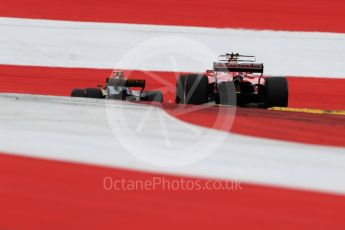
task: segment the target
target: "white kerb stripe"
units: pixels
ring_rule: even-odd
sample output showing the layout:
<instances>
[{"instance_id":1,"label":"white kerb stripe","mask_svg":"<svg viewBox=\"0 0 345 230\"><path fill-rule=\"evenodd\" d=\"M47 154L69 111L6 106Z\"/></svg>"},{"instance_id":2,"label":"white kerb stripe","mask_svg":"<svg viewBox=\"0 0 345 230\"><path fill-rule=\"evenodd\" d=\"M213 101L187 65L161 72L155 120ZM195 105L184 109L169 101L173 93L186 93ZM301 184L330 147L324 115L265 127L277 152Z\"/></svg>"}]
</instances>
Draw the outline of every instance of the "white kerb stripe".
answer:
<instances>
[{"instance_id":1,"label":"white kerb stripe","mask_svg":"<svg viewBox=\"0 0 345 230\"><path fill-rule=\"evenodd\" d=\"M204 71L212 67L212 63L218 55L233 51L256 56L265 66L265 73L271 75L345 77L345 34L333 33L263 31L237 29L225 29L170 26L82 22L78 22L8 18L0 18L0 64L47 66L105 68L115 68L172 71Z\"/></svg>"}]
</instances>

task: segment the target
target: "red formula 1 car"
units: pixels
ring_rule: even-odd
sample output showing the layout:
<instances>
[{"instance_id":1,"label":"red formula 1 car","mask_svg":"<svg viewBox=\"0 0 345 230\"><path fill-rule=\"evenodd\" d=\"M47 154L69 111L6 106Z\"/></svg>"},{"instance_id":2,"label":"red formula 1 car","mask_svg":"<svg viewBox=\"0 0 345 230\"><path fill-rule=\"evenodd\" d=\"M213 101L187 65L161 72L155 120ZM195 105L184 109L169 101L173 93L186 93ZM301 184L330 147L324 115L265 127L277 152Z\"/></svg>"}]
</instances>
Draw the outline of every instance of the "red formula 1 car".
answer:
<instances>
[{"instance_id":1,"label":"red formula 1 car","mask_svg":"<svg viewBox=\"0 0 345 230\"><path fill-rule=\"evenodd\" d=\"M287 107L288 103L288 84L286 78L282 77L263 77L264 64L260 63L256 63L256 58L253 56L241 55L237 53L232 53L219 56L219 61L215 62L213 70L209 70L203 74L195 74L181 75L177 81L176 86L176 103L185 104L203 104L211 102L224 105L253 106L266 108L275 106L282 107Z\"/></svg>"}]
</instances>

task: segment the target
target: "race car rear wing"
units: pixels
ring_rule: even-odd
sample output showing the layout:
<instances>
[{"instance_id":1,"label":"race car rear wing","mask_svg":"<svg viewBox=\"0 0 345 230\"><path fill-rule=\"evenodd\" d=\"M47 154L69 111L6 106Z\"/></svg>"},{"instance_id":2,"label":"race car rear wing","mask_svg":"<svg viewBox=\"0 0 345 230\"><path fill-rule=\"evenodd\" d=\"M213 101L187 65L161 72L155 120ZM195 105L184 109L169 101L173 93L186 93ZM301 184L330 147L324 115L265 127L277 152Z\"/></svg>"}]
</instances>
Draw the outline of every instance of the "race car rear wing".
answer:
<instances>
[{"instance_id":1,"label":"race car rear wing","mask_svg":"<svg viewBox=\"0 0 345 230\"><path fill-rule=\"evenodd\" d=\"M120 87L131 87L140 88L144 89L145 87L145 80L139 79L131 79L121 78L113 77L111 78L107 78L106 81L107 84Z\"/></svg>"},{"instance_id":2,"label":"race car rear wing","mask_svg":"<svg viewBox=\"0 0 345 230\"><path fill-rule=\"evenodd\" d=\"M263 63L238 63L220 62L214 62L214 71L225 72L238 72L257 73L263 73L264 67Z\"/></svg>"},{"instance_id":3,"label":"race car rear wing","mask_svg":"<svg viewBox=\"0 0 345 230\"><path fill-rule=\"evenodd\" d=\"M145 88L145 80L139 79L127 79L125 83L125 86L128 87L138 87Z\"/></svg>"}]
</instances>

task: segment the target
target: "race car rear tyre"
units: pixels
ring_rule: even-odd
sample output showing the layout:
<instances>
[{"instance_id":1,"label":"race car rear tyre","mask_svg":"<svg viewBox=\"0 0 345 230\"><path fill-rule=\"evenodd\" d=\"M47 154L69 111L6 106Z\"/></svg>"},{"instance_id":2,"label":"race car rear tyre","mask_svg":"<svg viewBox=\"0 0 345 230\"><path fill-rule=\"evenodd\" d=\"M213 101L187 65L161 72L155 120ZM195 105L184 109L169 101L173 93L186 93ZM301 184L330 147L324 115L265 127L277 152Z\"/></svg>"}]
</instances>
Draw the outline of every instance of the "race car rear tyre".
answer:
<instances>
[{"instance_id":1,"label":"race car rear tyre","mask_svg":"<svg viewBox=\"0 0 345 230\"><path fill-rule=\"evenodd\" d=\"M162 92L158 91L146 91L145 95L146 96L140 99L143 101L148 101L159 102L163 102L163 96Z\"/></svg>"},{"instance_id":2,"label":"race car rear tyre","mask_svg":"<svg viewBox=\"0 0 345 230\"><path fill-rule=\"evenodd\" d=\"M219 104L224 105L231 105L236 106L237 104L236 91L235 86L233 82L222 82L218 85L219 99Z\"/></svg>"},{"instance_id":3,"label":"race car rear tyre","mask_svg":"<svg viewBox=\"0 0 345 230\"><path fill-rule=\"evenodd\" d=\"M188 75L180 75L176 85L176 94L175 101L176 103L185 104L193 104L198 105L203 104L208 102L208 91L209 87L208 82L208 77L205 75L194 74L190 74Z\"/></svg>"},{"instance_id":4,"label":"race car rear tyre","mask_svg":"<svg viewBox=\"0 0 345 230\"><path fill-rule=\"evenodd\" d=\"M104 96L101 89L97 88L86 88L85 91L85 97L90 98L94 98L99 99L104 98Z\"/></svg>"},{"instance_id":5,"label":"race car rear tyre","mask_svg":"<svg viewBox=\"0 0 345 230\"><path fill-rule=\"evenodd\" d=\"M266 108L273 107L287 107L288 105L288 83L286 78L282 77L271 77L265 79L264 101L264 103Z\"/></svg>"},{"instance_id":6,"label":"race car rear tyre","mask_svg":"<svg viewBox=\"0 0 345 230\"><path fill-rule=\"evenodd\" d=\"M78 89L73 89L71 93L71 97L85 97L86 95L85 89L81 89L77 88Z\"/></svg>"}]
</instances>

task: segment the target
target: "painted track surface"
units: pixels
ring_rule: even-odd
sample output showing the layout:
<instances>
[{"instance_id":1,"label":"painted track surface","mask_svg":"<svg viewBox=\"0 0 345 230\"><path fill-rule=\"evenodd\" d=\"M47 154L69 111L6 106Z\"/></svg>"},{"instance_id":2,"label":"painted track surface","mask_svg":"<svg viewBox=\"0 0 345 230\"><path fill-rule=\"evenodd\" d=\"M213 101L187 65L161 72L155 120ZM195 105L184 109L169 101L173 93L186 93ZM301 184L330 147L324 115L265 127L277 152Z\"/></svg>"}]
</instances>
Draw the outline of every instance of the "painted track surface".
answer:
<instances>
[{"instance_id":1,"label":"painted track surface","mask_svg":"<svg viewBox=\"0 0 345 230\"><path fill-rule=\"evenodd\" d=\"M315 144L338 146L345 146L345 116L325 115L321 116L309 114L280 112L255 109L244 109L238 108L231 131L231 132L261 137ZM104 83L104 76L107 76L111 70L89 69L58 68L38 67L12 66L6 66L2 65L0 68L0 92L42 94L64 96L68 96L73 88L78 87L90 87ZM288 77L290 94L289 102L291 107L311 107L323 109L345 110L345 94L343 89L344 79L300 78ZM169 101L174 103L176 73L166 72L157 72L153 75L146 72L138 71L131 71L129 77L136 78L143 78L147 80L148 89L162 89L165 95L165 110L181 119L189 122L207 127L212 127L218 129L222 129L222 127L214 127L215 121L222 115L219 109L215 107L203 107L195 111L178 115L174 114L175 105L170 105ZM157 75L162 78L156 78ZM166 81L157 81L163 79Z\"/></svg>"},{"instance_id":2,"label":"painted track surface","mask_svg":"<svg viewBox=\"0 0 345 230\"><path fill-rule=\"evenodd\" d=\"M139 103L131 103L120 101L23 94L0 94L0 120L7 121L0 124L0 142L1 150L7 153L20 154L24 156L112 167L161 173L170 173L174 175L185 175L229 180L234 178L250 183L341 194L345 194L345 185L339 182L345 180L345 157L343 149L329 146L317 146L245 136L189 124L173 117L160 108ZM230 128L235 111L229 107L221 107L221 115L214 124L218 127ZM183 108L174 111L185 113L187 109ZM16 140L21 140L18 146ZM225 112L227 116L223 117Z\"/></svg>"},{"instance_id":3,"label":"painted track surface","mask_svg":"<svg viewBox=\"0 0 345 230\"><path fill-rule=\"evenodd\" d=\"M275 229L279 226L304 229L306 228L321 229L331 225L333 229L342 229L344 225L342 212L344 196L335 196L333 192L344 195L345 187L343 183L345 175L343 149L318 146L309 146L223 133L225 139L218 145L218 149L197 163L183 167L160 167L144 163L149 159L162 162L175 162L178 158L184 160L194 153L196 157L203 156L207 146L217 145L217 140L222 140L222 132L193 126L194 130L203 131L198 135L191 135L190 125L165 114L163 118L175 149L171 155L159 148L144 148L151 150L145 152L145 162L128 150L128 145L142 146L137 139L127 135L141 121L146 105L112 101L106 106L114 109L112 114L121 126L123 137L113 136L109 129L109 120L105 119L104 100L81 99L66 97L52 97L32 95L0 95L1 111L1 127L0 140L2 148L18 156L0 155L2 186L0 190L1 210L4 214L3 228L46 228L43 224L58 226L85 226L91 228L98 224L109 228L127 224L131 227L140 227L144 224L164 224L155 220L156 216L173 228L193 225L207 228L218 227L242 226L241 229L251 229L255 226L264 229ZM212 190L205 191L179 189L178 191L160 190L105 191L102 187L104 177L111 176L115 179L140 180L163 176L163 172L178 175L190 175L194 181L199 177L225 179L237 178L241 181L252 181L255 185L242 182L243 190L218 191ZM154 109L146 122L140 140L144 139L146 144L162 146L163 140L157 120L165 113L160 109ZM64 163L60 160L77 162L77 164ZM155 172L153 175L145 173L139 170ZM184 144L193 143L192 149ZM125 122L130 122L131 126L126 127ZM37 160L42 157L50 161ZM268 184L279 186L280 188L268 186ZM128 223L132 218L138 221ZM313 190L305 193L304 189ZM179 178L175 175L171 180ZM134 168L135 172L127 171ZM126 113L121 116L121 111ZM198 139L208 140L203 142Z\"/></svg>"},{"instance_id":4,"label":"painted track surface","mask_svg":"<svg viewBox=\"0 0 345 230\"><path fill-rule=\"evenodd\" d=\"M112 229L117 228L136 229L145 227L151 229L227 229L231 228L248 229L330 229L339 230L344 229L345 223L343 217L345 201L343 196L338 196L269 187L245 185L243 191L170 191L157 189L152 191L105 191L102 187L102 180L106 176L136 180L151 180L159 175L140 172L128 171L110 168L98 167L4 155L0 155L0 177L2 184L0 189L1 215L1 229ZM182 178L170 176L165 176L166 180L172 181Z\"/></svg>"},{"instance_id":5,"label":"painted track surface","mask_svg":"<svg viewBox=\"0 0 345 230\"><path fill-rule=\"evenodd\" d=\"M290 32L206 28L179 26L165 26L130 24L78 22L53 20L35 20L0 17L0 52L0 64L36 66L48 66L82 68L96 68L109 69L113 68L168 71L173 72L200 72L212 68L213 61L217 59L218 55L234 50L238 52L257 56L259 61L265 63L265 75L284 76L306 76L344 78L343 60L345 60L345 34L335 33Z\"/></svg>"},{"instance_id":6,"label":"painted track surface","mask_svg":"<svg viewBox=\"0 0 345 230\"><path fill-rule=\"evenodd\" d=\"M246 1L226 0L217 0L205 2L193 0L170 0L162 2L158 0L140 0L120 1L104 0L100 1L88 0L69 1L69 0L54 1L40 0L14 0L3 2L0 11L0 15L10 17L53 19L77 21L110 22L149 24L178 25L230 28L272 29L277 30L309 31L345 32L345 17L343 11L345 7L344 1L340 0L308 0L296 1L282 0L278 1L272 0L263 0L259 1L251 0Z\"/></svg>"},{"instance_id":7,"label":"painted track surface","mask_svg":"<svg viewBox=\"0 0 345 230\"><path fill-rule=\"evenodd\" d=\"M135 228L149 225L152 229L201 228L207 229L216 228L237 227L243 229L311 229L324 229L329 227L342 230L345 225L342 214L344 209L344 196L295 190L243 183L244 191L170 191L157 189L150 191L105 191L102 187L102 179L107 176L137 180L149 180L155 177L163 177L170 181L182 178L175 176L168 176L158 173L154 174L103 167L44 160L0 154L0 162L2 187L0 198L2 206L0 211L4 219L1 224L2 228L24 229L36 229L76 227L85 229L122 227ZM269 124L275 121L285 123L280 119L283 115L290 123L285 124L291 133L285 132L281 134L277 128L274 138L288 138L292 136L294 141L307 142L343 146L343 136L344 123L343 117L331 116L325 119L316 116L279 113L252 109L238 111L232 131L257 136L267 133L267 128L272 126L255 127L259 118ZM0 91L57 95L68 95L74 86L85 87L103 82L105 77L111 70L57 68L14 66L0 66ZM164 87L167 98L165 106L166 111L175 113L168 99L173 99L174 92L165 87L166 82L157 82L141 71L133 71L130 76L145 76L151 89ZM195 113L199 119L190 120L188 114L183 114L178 118L208 127L218 113L213 113L211 106ZM291 86L297 100L292 102L298 107L301 98L322 94L323 91L313 91L309 94L297 87L308 83L309 78L288 78L296 81ZM334 108L343 109L344 103L340 100L331 105L320 99L318 106L330 109ZM341 84L333 84L333 92L328 97L342 98ZM159 72L158 74L172 84L175 80L175 73ZM314 79L321 84L328 82L341 83L342 79ZM312 124L320 119L324 122L324 126ZM325 138L320 132L328 132L330 138ZM252 128L257 128L255 133L248 132ZM87 154L77 150L76 154ZM298 92L304 92L298 98ZM19 138L24 142L27 138ZM194 181L199 179L189 178Z\"/></svg>"}]
</instances>

